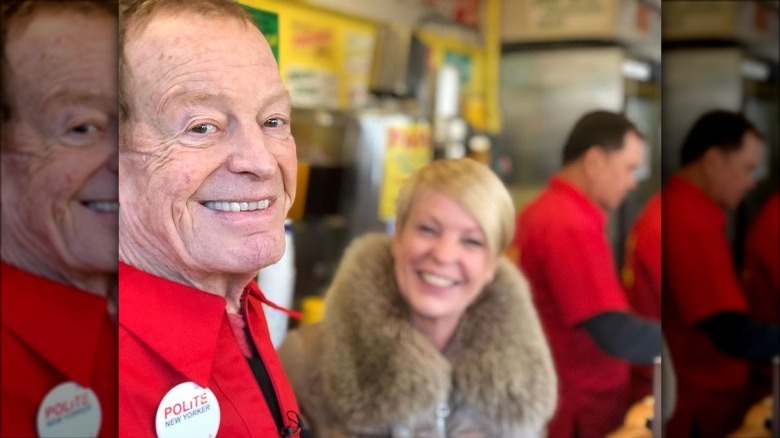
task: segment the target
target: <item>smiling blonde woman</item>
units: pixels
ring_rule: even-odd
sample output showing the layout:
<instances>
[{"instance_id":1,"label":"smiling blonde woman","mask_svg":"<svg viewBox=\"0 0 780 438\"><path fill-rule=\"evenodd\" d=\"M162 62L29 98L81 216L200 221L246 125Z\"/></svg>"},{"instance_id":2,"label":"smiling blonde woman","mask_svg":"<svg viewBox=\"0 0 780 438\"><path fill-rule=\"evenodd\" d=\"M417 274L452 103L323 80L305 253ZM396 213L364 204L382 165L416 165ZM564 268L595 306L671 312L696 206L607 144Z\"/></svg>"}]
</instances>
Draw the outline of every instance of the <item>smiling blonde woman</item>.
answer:
<instances>
[{"instance_id":1,"label":"smiling blonde woman","mask_svg":"<svg viewBox=\"0 0 780 438\"><path fill-rule=\"evenodd\" d=\"M556 404L556 379L551 357L525 281L513 264L501 256L514 234L514 210L510 196L499 179L485 166L469 159L435 161L405 182L398 199L397 229L394 236L371 234L356 240L347 250L326 297L326 312L322 322L291 332L280 349L280 355L309 426L320 437L360 436L468 437L536 437L542 435Z\"/></svg>"}]
</instances>

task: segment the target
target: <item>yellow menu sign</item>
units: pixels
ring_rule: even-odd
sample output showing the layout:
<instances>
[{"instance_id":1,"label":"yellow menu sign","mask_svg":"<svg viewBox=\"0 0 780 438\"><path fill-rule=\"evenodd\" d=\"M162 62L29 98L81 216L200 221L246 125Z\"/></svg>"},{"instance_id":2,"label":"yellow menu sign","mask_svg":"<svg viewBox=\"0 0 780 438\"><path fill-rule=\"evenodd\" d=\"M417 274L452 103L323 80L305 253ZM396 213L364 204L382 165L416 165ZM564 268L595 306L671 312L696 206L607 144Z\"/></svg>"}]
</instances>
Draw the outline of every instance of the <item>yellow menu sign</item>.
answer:
<instances>
[{"instance_id":1,"label":"yellow menu sign","mask_svg":"<svg viewBox=\"0 0 780 438\"><path fill-rule=\"evenodd\" d=\"M426 123L410 123L408 124L392 124L388 127L384 163L383 179L380 191L378 214L381 220L385 221L395 218L396 202L401 185L405 179L432 161L433 152L431 147L430 132L430 126Z\"/></svg>"},{"instance_id":2,"label":"yellow menu sign","mask_svg":"<svg viewBox=\"0 0 780 438\"><path fill-rule=\"evenodd\" d=\"M277 22L272 23L273 33L270 38L278 43L278 60L282 79L290 92L293 106L297 108L318 108L341 109L359 108L365 106L369 100L370 76L377 31L377 25L372 22L328 11L297 2L284 2L277 0L238 0L256 16L272 16Z\"/></svg>"}]
</instances>

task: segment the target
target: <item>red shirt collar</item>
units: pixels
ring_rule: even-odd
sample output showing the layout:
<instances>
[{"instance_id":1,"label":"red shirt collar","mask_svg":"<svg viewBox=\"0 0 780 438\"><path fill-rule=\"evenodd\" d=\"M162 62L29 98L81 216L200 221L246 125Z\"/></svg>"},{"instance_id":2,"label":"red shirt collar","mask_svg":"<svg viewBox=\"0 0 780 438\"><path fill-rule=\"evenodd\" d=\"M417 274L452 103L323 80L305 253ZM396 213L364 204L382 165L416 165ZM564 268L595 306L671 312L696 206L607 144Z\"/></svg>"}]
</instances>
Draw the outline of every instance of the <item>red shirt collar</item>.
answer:
<instances>
[{"instance_id":1,"label":"red shirt collar","mask_svg":"<svg viewBox=\"0 0 780 438\"><path fill-rule=\"evenodd\" d=\"M189 379L204 387L208 386L222 321L227 318L226 301L223 297L147 273L129 265L119 262L119 323L131 333L137 337L160 357ZM253 281L243 290L247 300L259 300L259 290Z\"/></svg>"},{"instance_id":2,"label":"red shirt collar","mask_svg":"<svg viewBox=\"0 0 780 438\"><path fill-rule=\"evenodd\" d=\"M2 324L37 354L68 378L84 386L90 386L98 352L101 332L107 316L107 299L85 291L38 276L1 262L2 268Z\"/></svg>"},{"instance_id":3,"label":"red shirt collar","mask_svg":"<svg viewBox=\"0 0 780 438\"><path fill-rule=\"evenodd\" d=\"M713 221L720 229L726 227L727 216L725 211L699 188L689 181L678 176L671 176L668 181L664 190L666 193L677 194L683 197L689 209ZM674 207L679 209L679 206Z\"/></svg>"},{"instance_id":4,"label":"red shirt collar","mask_svg":"<svg viewBox=\"0 0 780 438\"><path fill-rule=\"evenodd\" d=\"M606 226L607 215L600 206L589 198L581 189L570 182L556 175L551 178L549 185L550 189L570 199L581 208L585 214L592 218L600 224L602 228Z\"/></svg>"}]
</instances>

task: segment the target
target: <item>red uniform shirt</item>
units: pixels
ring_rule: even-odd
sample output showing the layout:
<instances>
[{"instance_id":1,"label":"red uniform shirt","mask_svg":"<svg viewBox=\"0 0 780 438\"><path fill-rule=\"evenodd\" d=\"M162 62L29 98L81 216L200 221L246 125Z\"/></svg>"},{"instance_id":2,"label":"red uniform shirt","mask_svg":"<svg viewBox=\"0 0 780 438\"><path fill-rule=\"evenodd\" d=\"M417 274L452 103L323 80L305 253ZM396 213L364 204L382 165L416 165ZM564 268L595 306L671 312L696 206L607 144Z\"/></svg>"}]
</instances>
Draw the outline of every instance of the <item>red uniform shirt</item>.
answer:
<instances>
[{"instance_id":1,"label":"red uniform shirt","mask_svg":"<svg viewBox=\"0 0 780 438\"><path fill-rule=\"evenodd\" d=\"M662 245L662 207L661 194L657 193L649 200L628 235L625 244L625 254L622 272L623 285L629 302L635 313L646 318L661 322L661 291L662 273L661 269L662 261L661 249ZM653 370L651 365L633 365L631 374L631 398L634 402L652 393L652 386Z\"/></svg>"},{"instance_id":2,"label":"red uniform shirt","mask_svg":"<svg viewBox=\"0 0 780 438\"><path fill-rule=\"evenodd\" d=\"M721 208L691 183L678 177L671 177L664 189L663 282L663 329L676 375L677 395L675 411L667 426L669 436L691 436L695 429L704 437L724 436L738 427L745 409L748 378L748 364L743 360L726 355L713 344L706 333L695 325L716 314L730 311L747 312L747 305L736 274L729 244L725 234L726 217Z\"/></svg>"},{"instance_id":3,"label":"red uniform shirt","mask_svg":"<svg viewBox=\"0 0 780 438\"><path fill-rule=\"evenodd\" d=\"M2 267L2 317L0 334L2 346L0 376L2 399L0 404L2 437L38 437L36 423L37 412L45 396L57 385L70 381L91 389L97 397L102 413L99 436L117 436L117 339L116 326L107 311L107 300L102 297L25 272L5 263L0 263Z\"/></svg>"},{"instance_id":4,"label":"red uniform shirt","mask_svg":"<svg viewBox=\"0 0 780 438\"><path fill-rule=\"evenodd\" d=\"M629 363L606 354L593 340L581 323L604 312L628 310L628 304L618 278L608 240L605 232L606 214L575 187L562 179L554 177L546 190L519 215L515 243L519 252L521 268L531 283L534 300L551 348L559 379L558 409L549 426L550 438L579 436L586 437L605 435L620 425L628 405Z\"/></svg>"},{"instance_id":5,"label":"red uniform shirt","mask_svg":"<svg viewBox=\"0 0 780 438\"><path fill-rule=\"evenodd\" d=\"M217 399L220 410L218 437L271 437L280 436L270 410L230 325L224 298L152 275L120 262L120 307L119 334L121 347L119 357L121 377L119 391L120 407L120 435L130 437L155 437L155 415L162 399L176 385L186 382L193 382L212 391ZM276 393L286 426L295 427L293 414L299 410L291 388L270 339L262 307L263 295L253 280L245 290L245 316L252 340L267 370Z\"/></svg>"}]
</instances>

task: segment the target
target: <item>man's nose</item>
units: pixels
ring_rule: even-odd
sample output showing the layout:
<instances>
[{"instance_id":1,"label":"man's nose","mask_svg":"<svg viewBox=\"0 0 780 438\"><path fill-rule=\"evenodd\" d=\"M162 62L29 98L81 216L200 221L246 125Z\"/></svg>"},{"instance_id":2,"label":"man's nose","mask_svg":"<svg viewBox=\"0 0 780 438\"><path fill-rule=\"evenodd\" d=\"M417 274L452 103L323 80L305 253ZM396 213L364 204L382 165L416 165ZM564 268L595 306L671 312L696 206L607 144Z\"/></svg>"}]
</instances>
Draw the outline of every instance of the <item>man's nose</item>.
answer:
<instances>
[{"instance_id":1,"label":"man's nose","mask_svg":"<svg viewBox=\"0 0 780 438\"><path fill-rule=\"evenodd\" d=\"M227 165L229 170L234 173L252 174L262 178L272 175L278 168L278 164L276 159L269 149L269 142L272 141L260 127L255 123L242 125L237 129L233 136L227 140L230 144L226 145L230 151L227 160Z\"/></svg>"}]
</instances>

